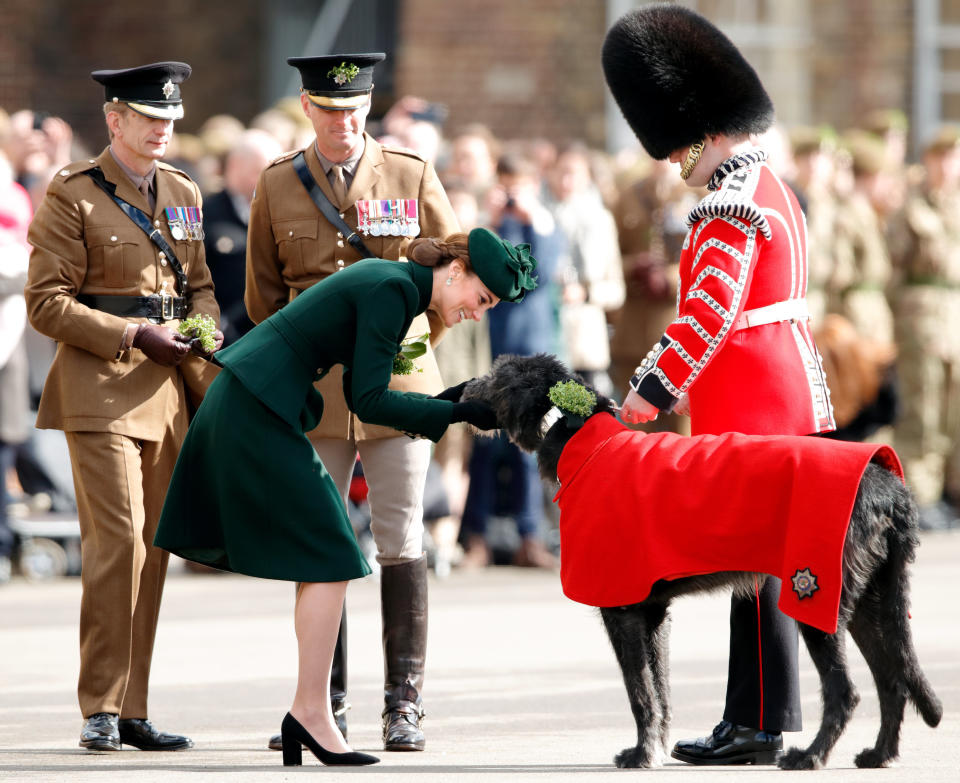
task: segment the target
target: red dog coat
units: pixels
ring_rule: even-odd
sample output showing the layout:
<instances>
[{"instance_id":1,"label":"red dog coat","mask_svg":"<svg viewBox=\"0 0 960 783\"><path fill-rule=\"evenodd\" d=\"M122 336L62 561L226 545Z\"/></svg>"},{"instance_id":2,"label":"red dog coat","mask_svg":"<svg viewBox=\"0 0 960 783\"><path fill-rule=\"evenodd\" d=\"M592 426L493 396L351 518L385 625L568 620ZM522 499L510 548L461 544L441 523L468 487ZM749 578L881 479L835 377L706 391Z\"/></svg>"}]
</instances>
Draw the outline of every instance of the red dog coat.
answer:
<instances>
[{"instance_id":1,"label":"red dog coat","mask_svg":"<svg viewBox=\"0 0 960 783\"><path fill-rule=\"evenodd\" d=\"M789 616L830 633L835 632L842 582L842 548L860 480L869 461L876 460L902 478L902 469L895 453L888 446L845 442L800 436L751 436L735 433L686 437L670 433L649 434L631 431L609 414L593 415L565 446L557 468L561 486L555 498L561 510L561 577L564 593L573 600L600 608L643 602L655 581L723 571L754 571L779 577L784 582L778 605Z\"/></svg>"}]
</instances>

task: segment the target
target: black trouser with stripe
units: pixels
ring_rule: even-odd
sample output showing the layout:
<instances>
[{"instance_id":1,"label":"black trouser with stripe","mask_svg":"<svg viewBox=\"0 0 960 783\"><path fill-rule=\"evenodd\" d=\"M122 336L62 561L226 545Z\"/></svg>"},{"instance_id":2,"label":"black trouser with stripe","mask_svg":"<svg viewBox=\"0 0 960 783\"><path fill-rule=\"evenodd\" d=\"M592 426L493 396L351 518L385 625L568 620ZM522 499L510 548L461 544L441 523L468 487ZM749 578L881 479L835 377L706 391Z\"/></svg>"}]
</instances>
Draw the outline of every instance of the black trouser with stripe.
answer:
<instances>
[{"instance_id":1,"label":"black trouser with stripe","mask_svg":"<svg viewBox=\"0 0 960 783\"><path fill-rule=\"evenodd\" d=\"M782 582L769 576L759 594L745 598L734 596L731 601L729 667L724 719L732 723L773 732L802 730L798 668L798 630L796 622L776 608Z\"/></svg>"}]
</instances>

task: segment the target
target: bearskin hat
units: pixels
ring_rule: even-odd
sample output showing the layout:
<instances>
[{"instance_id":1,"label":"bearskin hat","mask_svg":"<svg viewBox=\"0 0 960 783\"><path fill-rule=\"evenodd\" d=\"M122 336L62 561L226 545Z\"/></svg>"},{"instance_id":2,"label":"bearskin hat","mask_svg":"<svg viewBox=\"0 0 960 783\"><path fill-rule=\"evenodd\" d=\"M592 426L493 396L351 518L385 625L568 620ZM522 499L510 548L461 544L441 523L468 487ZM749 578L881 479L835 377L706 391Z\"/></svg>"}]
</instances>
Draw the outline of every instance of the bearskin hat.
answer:
<instances>
[{"instance_id":1,"label":"bearskin hat","mask_svg":"<svg viewBox=\"0 0 960 783\"><path fill-rule=\"evenodd\" d=\"M636 9L622 16L607 33L602 50L602 63L607 83L625 118L647 152L655 159L664 159L674 151L703 140L706 136L716 134L735 135L761 133L771 126L774 116L773 105L754 69L725 35L704 17L688 9L668 3L656 3Z\"/></svg>"}]
</instances>

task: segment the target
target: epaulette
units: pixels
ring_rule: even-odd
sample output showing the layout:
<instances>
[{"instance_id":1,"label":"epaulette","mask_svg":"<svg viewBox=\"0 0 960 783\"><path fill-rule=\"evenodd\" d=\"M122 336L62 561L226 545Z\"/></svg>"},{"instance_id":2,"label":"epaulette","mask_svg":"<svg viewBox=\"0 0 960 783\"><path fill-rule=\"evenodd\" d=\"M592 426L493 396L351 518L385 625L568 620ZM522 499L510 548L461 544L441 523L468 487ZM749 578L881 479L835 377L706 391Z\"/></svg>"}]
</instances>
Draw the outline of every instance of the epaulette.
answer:
<instances>
[{"instance_id":1,"label":"epaulette","mask_svg":"<svg viewBox=\"0 0 960 783\"><path fill-rule=\"evenodd\" d=\"M765 216L758 205L739 191L721 189L708 194L687 214L686 223L688 228L703 218L724 217L735 217L746 221L756 226L767 240L772 239L772 232Z\"/></svg>"},{"instance_id":2,"label":"epaulette","mask_svg":"<svg viewBox=\"0 0 960 783\"><path fill-rule=\"evenodd\" d=\"M56 180L65 181L76 175L84 172L96 167L96 159L90 159L88 160L72 162L57 172L54 178Z\"/></svg>"},{"instance_id":3,"label":"epaulette","mask_svg":"<svg viewBox=\"0 0 960 783\"><path fill-rule=\"evenodd\" d=\"M272 160L265 168L269 168L278 164L292 159L303 151L298 149L287 152Z\"/></svg>"},{"instance_id":4,"label":"epaulette","mask_svg":"<svg viewBox=\"0 0 960 783\"><path fill-rule=\"evenodd\" d=\"M426 163L426 159L419 154L409 148L385 145L381 144L381 149L386 153L397 154L413 158L422 163Z\"/></svg>"}]
</instances>

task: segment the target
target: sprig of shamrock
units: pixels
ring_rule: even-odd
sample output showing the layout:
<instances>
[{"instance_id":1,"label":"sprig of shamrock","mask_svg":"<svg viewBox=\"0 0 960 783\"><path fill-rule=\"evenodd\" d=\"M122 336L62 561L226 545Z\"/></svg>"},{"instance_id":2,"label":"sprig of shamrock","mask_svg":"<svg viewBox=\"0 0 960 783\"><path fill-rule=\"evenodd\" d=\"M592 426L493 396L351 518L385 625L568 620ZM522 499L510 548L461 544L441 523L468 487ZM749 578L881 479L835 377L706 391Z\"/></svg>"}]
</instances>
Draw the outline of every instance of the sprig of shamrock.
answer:
<instances>
[{"instance_id":1,"label":"sprig of shamrock","mask_svg":"<svg viewBox=\"0 0 960 783\"><path fill-rule=\"evenodd\" d=\"M574 380L556 383L548 392L548 397L553 404L563 411L584 418L589 417L593 412L597 401L596 394Z\"/></svg>"},{"instance_id":2,"label":"sprig of shamrock","mask_svg":"<svg viewBox=\"0 0 960 783\"><path fill-rule=\"evenodd\" d=\"M427 350L427 341L430 333L426 333L418 338L416 337L408 338L401 343L400 350L395 356L393 360L393 366L392 373L398 375L407 375L413 372L423 372L422 368L416 367L414 360L425 354Z\"/></svg>"},{"instance_id":3,"label":"sprig of shamrock","mask_svg":"<svg viewBox=\"0 0 960 783\"><path fill-rule=\"evenodd\" d=\"M197 314L182 321L179 326L180 334L193 339L198 339L205 353L212 353L216 347L215 336L216 324L213 318L205 314Z\"/></svg>"}]
</instances>

